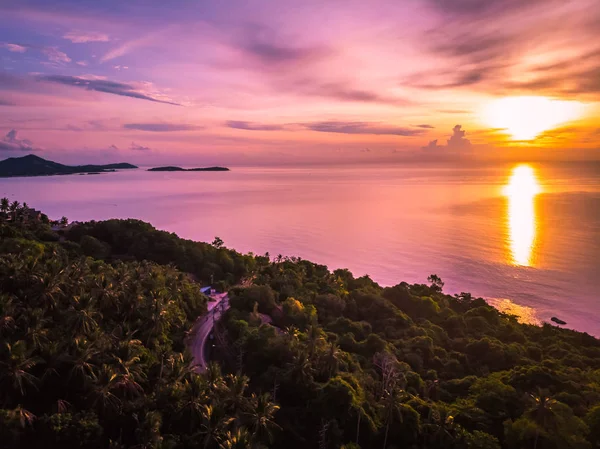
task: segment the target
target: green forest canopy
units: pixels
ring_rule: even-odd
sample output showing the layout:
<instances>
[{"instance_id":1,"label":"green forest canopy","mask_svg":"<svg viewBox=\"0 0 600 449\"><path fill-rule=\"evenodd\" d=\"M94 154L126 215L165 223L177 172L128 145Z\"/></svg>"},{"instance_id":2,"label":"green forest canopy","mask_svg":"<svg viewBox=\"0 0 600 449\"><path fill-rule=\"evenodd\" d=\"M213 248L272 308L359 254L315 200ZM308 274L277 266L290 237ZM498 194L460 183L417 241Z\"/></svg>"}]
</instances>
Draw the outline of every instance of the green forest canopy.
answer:
<instances>
[{"instance_id":1,"label":"green forest canopy","mask_svg":"<svg viewBox=\"0 0 600 449\"><path fill-rule=\"evenodd\" d=\"M294 258L243 255L225 248L219 238L213 245L185 240L136 220L114 220L87 223L54 233L46 222L28 219L16 210L0 217L0 440L7 448L258 448L557 448L600 448L600 341L586 334L546 325L540 327L523 324L466 293L450 296L443 293L441 279L432 275L429 285L401 283L384 289L368 277L354 278L348 270L329 271L325 266ZM207 300L199 286L211 281L229 291L231 308L217 329L216 363L201 375L194 374L184 341L197 316L205 312Z\"/></svg>"}]
</instances>

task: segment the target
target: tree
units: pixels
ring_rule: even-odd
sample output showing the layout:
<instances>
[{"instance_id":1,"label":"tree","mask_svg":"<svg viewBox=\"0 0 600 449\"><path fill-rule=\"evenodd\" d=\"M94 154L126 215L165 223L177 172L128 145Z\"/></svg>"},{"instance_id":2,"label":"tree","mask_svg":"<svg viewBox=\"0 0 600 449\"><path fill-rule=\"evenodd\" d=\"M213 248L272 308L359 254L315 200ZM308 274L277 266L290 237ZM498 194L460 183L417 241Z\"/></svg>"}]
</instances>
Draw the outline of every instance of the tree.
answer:
<instances>
[{"instance_id":1,"label":"tree","mask_svg":"<svg viewBox=\"0 0 600 449\"><path fill-rule=\"evenodd\" d=\"M435 274L431 274L428 278L428 280L431 284L430 288L435 291L440 292L442 291L444 284L444 283L440 277Z\"/></svg>"},{"instance_id":2,"label":"tree","mask_svg":"<svg viewBox=\"0 0 600 449\"><path fill-rule=\"evenodd\" d=\"M10 204L10 210L13 215L13 222L16 221L18 212L20 209L20 203L16 200Z\"/></svg>"},{"instance_id":3,"label":"tree","mask_svg":"<svg viewBox=\"0 0 600 449\"><path fill-rule=\"evenodd\" d=\"M13 344L5 343L0 365L0 384L4 384L5 392L10 395L10 387L21 396L25 395L28 389L33 388L37 388L38 379L30 371L42 360L38 357L32 356L26 345L26 341L20 340Z\"/></svg>"},{"instance_id":4,"label":"tree","mask_svg":"<svg viewBox=\"0 0 600 449\"><path fill-rule=\"evenodd\" d=\"M274 416L280 407L272 402L268 393L258 395L254 394L250 397L249 411L246 413L249 423L249 427L252 433L252 439L256 442L268 441L269 443L273 442L274 431L280 428L274 421Z\"/></svg>"},{"instance_id":5,"label":"tree","mask_svg":"<svg viewBox=\"0 0 600 449\"><path fill-rule=\"evenodd\" d=\"M62 216L64 217L61 217L60 222L59 220L60 225L65 226L67 226L69 222L68 218L66 216Z\"/></svg>"},{"instance_id":6,"label":"tree","mask_svg":"<svg viewBox=\"0 0 600 449\"><path fill-rule=\"evenodd\" d=\"M224 242L220 237L216 236L211 244L216 248L218 249L223 247L224 243Z\"/></svg>"},{"instance_id":7,"label":"tree","mask_svg":"<svg viewBox=\"0 0 600 449\"><path fill-rule=\"evenodd\" d=\"M9 211L10 203L8 198L7 197L3 197L0 201L0 212L2 212L6 213Z\"/></svg>"},{"instance_id":8,"label":"tree","mask_svg":"<svg viewBox=\"0 0 600 449\"><path fill-rule=\"evenodd\" d=\"M600 447L600 405L597 405L589 410L585 418L585 421L590 431L590 441L594 448Z\"/></svg>"},{"instance_id":9,"label":"tree","mask_svg":"<svg viewBox=\"0 0 600 449\"><path fill-rule=\"evenodd\" d=\"M537 448L540 433L540 429L544 430L549 426L554 425L556 421L556 417L554 413L553 408L557 401L550 397L546 391L539 389L537 394L530 394L530 396L534 402L534 407L529 410L528 414L536 424L536 434L533 449Z\"/></svg>"}]
</instances>

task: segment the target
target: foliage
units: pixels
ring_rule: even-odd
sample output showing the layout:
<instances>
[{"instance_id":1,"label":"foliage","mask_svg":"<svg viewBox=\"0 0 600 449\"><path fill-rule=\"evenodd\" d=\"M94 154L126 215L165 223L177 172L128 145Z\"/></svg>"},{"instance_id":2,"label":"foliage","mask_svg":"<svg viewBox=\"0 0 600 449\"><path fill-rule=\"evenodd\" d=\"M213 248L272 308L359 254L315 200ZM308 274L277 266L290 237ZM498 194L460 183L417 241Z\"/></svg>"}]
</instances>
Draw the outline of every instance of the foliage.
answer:
<instances>
[{"instance_id":1,"label":"foliage","mask_svg":"<svg viewBox=\"0 0 600 449\"><path fill-rule=\"evenodd\" d=\"M220 238L211 244L187 241L136 220L115 220L78 224L54 234L46 222L14 219L8 203L0 225L0 439L7 448L128 448L393 448L505 449L512 448L556 449L600 447L600 341L588 335L552 326L527 326L465 292L455 296L443 294L443 281L436 275L429 276L429 285L403 283L384 289L367 276L356 278L347 270L328 271L327 267L296 258L243 255L225 248ZM197 282L209 282L229 289L230 309L215 330L224 349L214 354L223 369L213 363L201 376L193 372L184 337L207 305Z\"/></svg>"}]
</instances>

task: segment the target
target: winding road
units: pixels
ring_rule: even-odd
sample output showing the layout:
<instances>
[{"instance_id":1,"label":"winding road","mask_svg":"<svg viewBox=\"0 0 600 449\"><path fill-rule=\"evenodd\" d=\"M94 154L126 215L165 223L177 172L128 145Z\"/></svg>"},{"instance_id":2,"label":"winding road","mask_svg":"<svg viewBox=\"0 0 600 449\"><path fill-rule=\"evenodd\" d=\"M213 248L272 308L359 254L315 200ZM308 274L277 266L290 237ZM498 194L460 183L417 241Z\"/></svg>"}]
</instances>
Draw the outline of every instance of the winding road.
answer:
<instances>
[{"instance_id":1,"label":"winding road","mask_svg":"<svg viewBox=\"0 0 600 449\"><path fill-rule=\"evenodd\" d=\"M206 351L207 341L212 332L215 322L219 320L225 311L229 309L229 299L227 293L216 294L211 296L212 301L207 304L208 313L198 318L195 323L191 334L191 338L189 342L189 348L193 358L194 368L196 372L200 373L205 371L208 363Z\"/></svg>"}]
</instances>

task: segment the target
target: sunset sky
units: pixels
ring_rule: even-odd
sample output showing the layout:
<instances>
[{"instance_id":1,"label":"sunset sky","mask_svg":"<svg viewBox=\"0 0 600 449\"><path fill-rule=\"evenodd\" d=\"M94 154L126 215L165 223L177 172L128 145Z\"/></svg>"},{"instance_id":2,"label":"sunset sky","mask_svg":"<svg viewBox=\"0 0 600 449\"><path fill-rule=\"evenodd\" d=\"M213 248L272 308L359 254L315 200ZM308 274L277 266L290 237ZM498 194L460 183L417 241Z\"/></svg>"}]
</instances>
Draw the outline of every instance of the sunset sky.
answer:
<instances>
[{"instance_id":1,"label":"sunset sky","mask_svg":"<svg viewBox=\"0 0 600 449\"><path fill-rule=\"evenodd\" d=\"M414 160L541 159L600 159L600 2L596 0L527 0L261 1L21 0L0 3L0 158L31 153L69 163L124 160L136 163L227 164L386 162Z\"/></svg>"}]
</instances>

